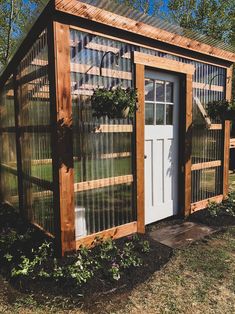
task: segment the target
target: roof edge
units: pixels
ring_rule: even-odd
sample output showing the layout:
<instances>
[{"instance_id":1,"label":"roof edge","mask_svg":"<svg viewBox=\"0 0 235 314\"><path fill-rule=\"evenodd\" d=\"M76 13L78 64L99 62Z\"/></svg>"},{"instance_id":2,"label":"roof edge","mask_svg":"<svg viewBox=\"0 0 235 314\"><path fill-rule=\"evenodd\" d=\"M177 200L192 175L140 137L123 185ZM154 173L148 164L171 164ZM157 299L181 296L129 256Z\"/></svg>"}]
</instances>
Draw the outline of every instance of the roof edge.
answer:
<instances>
[{"instance_id":1,"label":"roof edge","mask_svg":"<svg viewBox=\"0 0 235 314\"><path fill-rule=\"evenodd\" d=\"M59 0L55 0L55 7L56 11L62 12L103 24L112 26L112 27L133 33L140 35L162 42L178 47L193 51L220 59L228 61L234 64L235 60L235 53L216 47L206 44L194 39L180 35L140 22L134 20L100 8L94 6L86 3L75 0L71 1Z\"/></svg>"}]
</instances>

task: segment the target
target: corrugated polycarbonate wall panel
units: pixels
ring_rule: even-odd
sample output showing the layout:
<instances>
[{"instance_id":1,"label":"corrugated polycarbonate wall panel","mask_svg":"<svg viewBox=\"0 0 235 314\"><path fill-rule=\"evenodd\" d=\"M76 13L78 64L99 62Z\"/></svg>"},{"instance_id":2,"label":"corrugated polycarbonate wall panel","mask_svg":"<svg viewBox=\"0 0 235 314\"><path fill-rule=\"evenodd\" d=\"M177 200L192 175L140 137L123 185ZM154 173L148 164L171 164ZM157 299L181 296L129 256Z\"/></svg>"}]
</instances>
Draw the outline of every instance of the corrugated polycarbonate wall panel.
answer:
<instances>
[{"instance_id":1,"label":"corrugated polycarbonate wall panel","mask_svg":"<svg viewBox=\"0 0 235 314\"><path fill-rule=\"evenodd\" d=\"M206 102L225 98L225 69L212 65L206 64L150 49L124 43L77 30L71 28L71 73L73 104L73 122L75 127L74 146L75 174L75 183L90 182L94 185L95 180L120 176L133 175L133 169L132 164L134 159L132 142L133 134L122 132L117 133L97 131L100 126L106 125L106 131L114 124L124 125L133 123L131 121L111 120L103 118L99 120L92 118L90 98L97 87L115 87L119 85L124 87L133 86L133 70L131 62L131 51L137 51L161 57L194 65L196 69L193 80L193 128L192 161L193 165L197 165L196 170L192 170L192 202L197 202L221 194L223 177L222 165L223 155L223 130L209 130L197 104L198 102L205 108ZM89 190L76 192L76 204L77 220L82 231L77 236L81 236L109 228L135 219L135 212L133 202L132 183L120 185L113 185L103 188L93 188ZM215 167L201 169L199 164L214 161L219 161ZM116 65L113 53L119 53L119 66ZM108 53L104 58L102 74L99 70L101 60L105 53ZM215 124L221 124L220 120L211 122ZM84 184L77 184L79 188L84 188ZM127 202L130 206L126 206Z\"/></svg>"},{"instance_id":2,"label":"corrugated polycarbonate wall panel","mask_svg":"<svg viewBox=\"0 0 235 314\"><path fill-rule=\"evenodd\" d=\"M6 83L4 87L0 93L0 167L1 165L0 172L1 198L2 201L7 202L14 206L17 209L19 205L18 188L17 166L16 145L15 114L14 103L14 99L13 78L11 77Z\"/></svg>"},{"instance_id":3,"label":"corrugated polycarbonate wall panel","mask_svg":"<svg viewBox=\"0 0 235 314\"><path fill-rule=\"evenodd\" d=\"M114 88L120 85L124 88L131 87L132 83L132 68L130 58L131 49L129 45L124 44L89 34L71 30L71 72L73 108L74 142L75 195L76 233L77 238L127 223L136 220L133 199L133 122L129 119L110 119L106 117L96 118L92 116L91 104L90 99L94 91L98 87ZM115 64L114 53L119 52L121 56L118 68ZM104 57L101 76L99 68L104 52L113 51Z\"/></svg>"},{"instance_id":4,"label":"corrugated polycarbonate wall panel","mask_svg":"<svg viewBox=\"0 0 235 314\"><path fill-rule=\"evenodd\" d=\"M50 109L48 71L48 59L47 32L43 31L19 65L17 71L19 107L20 111L21 148L23 179L23 196L24 206L27 211L29 219L40 226L45 230L53 234L53 203L52 180L52 165L51 142Z\"/></svg>"},{"instance_id":5,"label":"corrugated polycarbonate wall panel","mask_svg":"<svg viewBox=\"0 0 235 314\"><path fill-rule=\"evenodd\" d=\"M194 80L201 88L194 88L193 126L192 133L193 133L192 160L193 164L207 163L217 161L223 161L223 131L210 129L206 124L198 107L195 102L195 99L199 99L204 108L209 101L220 100L225 97L225 90L226 70L215 66L197 63L196 64L196 72L194 76ZM192 171L192 202L197 202L218 195L222 194L222 185L223 179L222 162L220 166L204 169ZM223 122L216 120L210 122L218 125Z\"/></svg>"}]
</instances>

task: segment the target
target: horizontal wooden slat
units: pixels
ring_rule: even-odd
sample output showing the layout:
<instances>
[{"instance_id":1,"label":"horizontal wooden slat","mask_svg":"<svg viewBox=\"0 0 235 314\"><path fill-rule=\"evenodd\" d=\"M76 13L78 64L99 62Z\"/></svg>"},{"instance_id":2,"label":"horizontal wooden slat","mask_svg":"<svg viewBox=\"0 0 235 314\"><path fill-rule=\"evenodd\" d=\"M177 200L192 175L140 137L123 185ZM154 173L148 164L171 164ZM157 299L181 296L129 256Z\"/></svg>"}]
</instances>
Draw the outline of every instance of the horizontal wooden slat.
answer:
<instances>
[{"instance_id":1,"label":"horizontal wooden slat","mask_svg":"<svg viewBox=\"0 0 235 314\"><path fill-rule=\"evenodd\" d=\"M230 141L230 148L235 148L235 138L231 138Z\"/></svg>"},{"instance_id":2,"label":"horizontal wooden slat","mask_svg":"<svg viewBox=\"0 0 235 314\"><path fill-rule=\"evenodd\" d=\"M220 167L222 164L221 160L216 160L218 161L213 161L201 163L193 164L191 168L192 171L205 169L209 168Z\"/></svg>"},{"instance_id":3,"label":"horizontal wooden slat","mask_svg":"<svg viewBox=\"0 0 235 314\"><path fill-rule=\"evenodd\" d=\"M87 236L83 237L76 241L76 249L79 249L81 246L90 247L94 246L96 244L96 240L97 238L101 240L110 239L110 238L115 239L116 239L127 236L133 234L137 232L137 222L133 222L112 228Z\"/></svg>"},{"instance_id":4,"label":"horizontal wooden slat","mask_svg":"<svg viewBox=\"0 0 235 314\"><path fill-rule=\"evenodd\" d=\"M223 195L219 195L214 197L213 197L202 201L191 204L191 211L192 213L200 210L203 209L207 208L210 202L213 202L218 203L222 202L223 198Z\"/></svg>"},{"instance_id":5,"label":"horizontal wooden slat","mask_svg":"<svg viewBox=\"0 0 235 314\"><path fill-rule=\"evenodd\" d=\"M100 68L95 66L83 64L71 63L71 72L80 73L87 73L85 74L100 76ZM102 68L102 76L105 77L117 78L121 79L130 80L132 79L132 73L130 72L121 71L117 69L117 70L112 69Z\"/></svg>"},{"instance_id":6,"label":"horizontal wooden slat","mask_svg":"<svg viewBox=\"0 0 235 314\"><path fill-rule=\"evenodd\" d=\"M205 90L209 90L214 91L222 92L224 91L224 87L223 86L211 85L197 82L193 82L193 88L201 89Z\"/></svg>"},{"instance_id":7,"label":"horizontal wooden slat","mask_svg":"<svg viewBox=\"0 0 235 314\"><path fill-rule=\"evenodd\" d=\"M115 53L115 54L119 52L119 49L118 48L105 45L99 44L94 42L90 42L84 47L86 48L99 51L106 52L111 52Z\"/></svg>"},{"instance_id":8,"label":"horizontal wooden slat","mask_svg":"<svg viewBox=\"0 0 235 314\"><path fill-rule=\"evenodd\" d=\"M102 188L110 186L125 184L129 184L133 182L133 175L124 175L122 176L112 177L94 180L90 181L75 183L74 186L74 191L76 192L80 192L89 190Z\"/></svg>"},{"instance_id":9,"label":"horizontal wooden slat","mask_svg":"<svg viewBox=\"0 0 235 314\"><path fill-rule=\"evenodd\" d=\"M131 155L131 153L129 152L120 152L122 153L117 153L103 154L101 155L101 159L108 159L117 158L121 158L130 157Z\"/></svg>"},{"instance_id":10,"label":"horizontal wooden slat","mask_svg":"<svg viewBox=\"0 0 235 314\"><path fill-rule=\"evenodd\" d=\"M116 124L110 125L103 124L101 125L100 125L96 128L95 128L94 132L97 133L129 133L133 132L133 126L131 125L114 125Z\"/></svg>"},{"instance_id":11,"label":"horizontal wooden slat","mask_svg":"<svg viewBox=\"0 0 235 314\"><path fill-rule=\"evenodd\" d=\"M222 130L223 128L222 124L211 124L209 128L209 130Z\"/></svg>"},{"instance_id":12,"label":"horizontal wooden slat","mask_svg":"<svg viewBox=\"0 0 235 314\"><path fill-rule=\"evenodd\" d=\"M100 157L102 159L106 159L121 158L130 157L131 155L131 153L129 152L116 152L118 153L113 153L101 154ZM52 159L48 158L50 159L37 159L31 160L31 164L34 165L43 165L50 164L52 163ZM78 156L73 158L74 161L79 160ZM15 165L17 163L12 163L12 165ZM97 158L99 158L98 156Z\"/></svg>"}]
</instances>

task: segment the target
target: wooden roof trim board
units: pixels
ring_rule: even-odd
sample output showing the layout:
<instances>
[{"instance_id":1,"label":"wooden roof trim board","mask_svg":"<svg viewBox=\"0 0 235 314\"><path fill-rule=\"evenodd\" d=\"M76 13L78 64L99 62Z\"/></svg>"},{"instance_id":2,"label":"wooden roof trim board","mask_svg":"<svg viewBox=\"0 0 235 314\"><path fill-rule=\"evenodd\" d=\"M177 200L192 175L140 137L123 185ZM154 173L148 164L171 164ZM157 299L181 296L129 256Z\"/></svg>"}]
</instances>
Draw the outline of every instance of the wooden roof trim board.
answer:
<instances>
[{"instance_id":1,"label":"wooden roof trim board","mask_svg":"<svg viewBox=\"0 0 235 314\"><path fill-rule=\"evenodd\" d=\"M169 60L169 59L156 56L154 56L139 52L134 52L134 63L139 64L143 64L141 65L152 67L158 67L166 69L172 71L185 74L189 74L193 75L195 71L195 66L190 64L185 64L185 63L174 60Z\"/></svg>"},{"instance_id":2,"label":"wooden roof trim board","mask_svg":"<svg viewBox=\"0 0 235 314\"><path fill-rule=\"evenodd\" d=\"M228 61L235 62L235 53L229 51L214 47L186 37L172 33L168 31L158 28L130 19L91 5L83 3L79 1L75 0L55 0L55 7L57 11L59 11L77 16L113 27L134 33L159 41L160 41L176 46L189 50L195 51L204 54L219 58Z\"/></svg>"}]
</instances>

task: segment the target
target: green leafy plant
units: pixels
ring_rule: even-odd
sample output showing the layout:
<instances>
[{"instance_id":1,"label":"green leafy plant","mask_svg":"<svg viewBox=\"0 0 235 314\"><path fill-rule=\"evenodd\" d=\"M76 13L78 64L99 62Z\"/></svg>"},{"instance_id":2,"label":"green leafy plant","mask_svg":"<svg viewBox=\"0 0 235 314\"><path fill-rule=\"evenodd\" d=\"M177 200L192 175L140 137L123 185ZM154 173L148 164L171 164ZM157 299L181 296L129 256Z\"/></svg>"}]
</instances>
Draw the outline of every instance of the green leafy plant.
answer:
<instances>
[{"instance_id":1,"label":"green leafy plant","mask_svg":"<svg viewBox=\"0 0 235 314\"><path fill-rule=\"evenodd\" d=\"M234 102L230 102L224 99L222 100L210 102L206 105L206 109L208 114L210 118L214 119L219 118L222 120L227 119L227 120L231 120L235 119L235 104Z\"/></svg>"},{"instance_id":2,"label":"green leafy plant","mask_svg":"<svg viewBox=\"0 0 235 314\"><path fill-rule=\"evenodd\" d=\"M225 199L222 203L218 203L212 202L209 204L208 209L209 212L212 217L224 216L228 216L235 217L235 197L234 193L230 193L227 199Z\"/></svg>"},{"instance_id":3,"label":"green leafy plant","mask_svg":"<svg viewBox=\"0 0 235 314\"><path fill-rule=\"evenodd\" d=\"M50 277L50 276L44 269L44 263L46 263L51 253L51 243L45 241L37 250L33 249L32 252L32 259L26 256L21 256L21 262L17 266L12 269L11 273L12 277L23 276L31 276L33 280L37 277Z\"/></svg>"},{"instance_id":4,"label":"green leafy plant","mask_svg":"<svg viewBox=\"0 0 235 314\"><path fill-rule=\"evenodd\" d=\"M119 118L133 118L135 113L136 104L137 96L136 89L131 88L124 89L120 86L115 89L97 88L91 98L91 104L93 111L93 116L99 118L105 116L112 119Z\"/></svg>"},{"instance_id":5,"label":"green leafy plant","mask_svg":"<svg viewBox=\"0 0 235 314\"><path fill-rule=\"evenodd\" d=\"M35 244L35 229L28 227L21 233L12 227L2 229L0 240L0 265L3 265L12 279L17 280L21 283L30 280L41 280L45 279L69 285L80 286L85 284L94 277L102 277L106 280L119 280L129 269L143 266L143 256L150 251L150 246L148 241L137 235L132 236L115 241L111 238L104 240L100 238L96 238L94 242L94 248L90 249L82 246L79 251L69 256L62 258L54 258L53 245L49 240L38 238L39 242ZM6 218L10 222L10 211L9 218L6 214Z\"/></svg>"}]
</instances>

